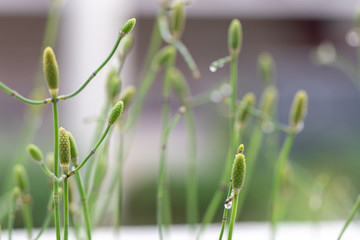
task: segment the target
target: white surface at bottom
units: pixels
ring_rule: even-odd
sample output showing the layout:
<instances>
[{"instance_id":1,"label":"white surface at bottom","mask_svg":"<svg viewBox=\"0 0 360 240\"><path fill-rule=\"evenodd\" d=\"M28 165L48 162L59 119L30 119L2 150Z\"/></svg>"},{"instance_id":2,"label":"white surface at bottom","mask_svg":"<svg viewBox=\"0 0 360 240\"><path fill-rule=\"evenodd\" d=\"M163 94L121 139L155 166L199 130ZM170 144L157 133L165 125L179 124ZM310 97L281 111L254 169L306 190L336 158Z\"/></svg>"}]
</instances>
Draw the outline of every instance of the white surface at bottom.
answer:
<instances>
[{"instance_id":1,"label":"white surface at bottom","mask_svg":"<svg viewBox=\"0 0 360 240\"><path fill-rule=\"evenodd\" d=\"M311 223L307 222L303 223L283 223L279 224L276 240L336 240L344 223L345 222L340 221L329 222ZM149 240L154 239L159 239L157 226L126 226L121 228L120 232L116 233L112 228L99 228L94 231L92 235L94 240L101 239L113 239L136 240L145 239ZM242 223L236 224L233 235L233 239L250 240L266 240L270 239L270 227L268 223L250 222L246 222ZM198 233L198 229L192 229L184 225L173 225L165 236L165 239L176 240L195 239ZM360 239L360 222L353 222L348 228L343 236L342 240L356 240ZM218 239L221 225L219 224L211 224L201 236L202 240ZM13 231L13 239L18 240L27 239L27 235L25 229ZM45 231L41 239L54 239L55 231L52 229ZM4 228L0 236L1 236L1 240L7 239L7 232ZM68 239L76 239L72 234ZM32 234L37 234L38 229Z\"/></svg>"}]
</instances>

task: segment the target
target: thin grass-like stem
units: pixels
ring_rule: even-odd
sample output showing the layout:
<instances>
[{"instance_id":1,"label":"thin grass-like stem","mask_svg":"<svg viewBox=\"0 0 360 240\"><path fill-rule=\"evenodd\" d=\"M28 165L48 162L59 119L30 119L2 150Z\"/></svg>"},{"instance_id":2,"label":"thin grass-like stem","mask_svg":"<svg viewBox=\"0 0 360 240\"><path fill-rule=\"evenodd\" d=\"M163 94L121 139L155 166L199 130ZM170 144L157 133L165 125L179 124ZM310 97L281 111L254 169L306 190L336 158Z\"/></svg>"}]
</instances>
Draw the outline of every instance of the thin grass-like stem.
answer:
<instances>
[{"instance_id":1,"label":"thin grass-like stem","mask_svg":"<svg viewBox=\"0 0 360 240\"><path fill-rule=\"evenodd\" d=\"M22 203L22 211L24 219L24 223L26 228L29 239L33 238L32 237L32 230L33 226L32 215L31 210L30 203Z\"/></svg>"},{"instance_id":2,"label":"thin grass-like stem","mask_svg":"<svg viewBox=\"0 0 360 240\"><path fill-rule=\"evenodd\" d=\"M278 219L279 210L280 206L279 205L279 201L280 199L279 194L281 183L283 179L288 157L292 146L295 135L295 132L290 132L287 136L280 152L278 161L275 167L275 170L273 184L271 190L271 203L270 207L271 211L271 220L270 218L271 225L271 229L272 233L271 236L273 240L275 239L276 233L276 227Z\"/></svg>"},{"instance_id":3,"label":"thin grass-like stem","mask_svg":"<svg viewBox=\"0 0 360 240\"><path fill-rule=\"evenodd\" d=\"M51 98L49 98L42 100L33 100L25 97L18 93L14 90L10 88L0 81L0 89L1 89L10 95L23 102L27 104L34 105L41 105L49 103L52 101Z\"/></svg>"},{"instance_id":4,"label":"thin grass-like stem","mask_svg":"<svg viewBox=\"0 0 360 240\"><path fill-rule=\"evenodd\" d=\"M356 213L359 210L360 206L360 195L359 195L349 215L344 225L338 238L336 239L340 240L342 236L346 230L349 224L350 224Z\"/></svg>"},{"instance_id":5,"label":"thin grass-like stem","mask_svg":"<svg viewBox=\"0 0 360 240\"><path fill-rule=\"evenodd\" d=\"M228 240L232 240L232 238L233 230L236 218L237 208L238 202L238 198L236 194L235 197L233 200L233 204L231 216L229 227L228 236Z\"/></svg>"},{"instance_id":6,"label":"thin grass-like stem","mask_svg":"<svg viewBox=\"0 0 360 240\"><path fill-rule=\"evenodd\" d=\"M104 132L102 136L98 141L96 145L82 162L73 170L67 174L66 178L68 178L75 174L84 166L91 156L93 156L96 151L105 138L109 131L112 125L113 124L108 124L108 125Z\"/></svg>"},{"instance_id":7,"label":"thin grass-like stem","mask_svg":"<svg viewBox=\"0 0 360 240\"><path fill-rule=\"evenodd\" d=\"M226 208L224 208L222 220L222 224L220 233L219 240L223 240L222 239L224 232L227 219L228 211L228 209ZM232 191L232 185L230 180L230 184L227 196L227 200L231 195Z\"/></svg>"},{"instance_id":8,"label":"thin grass-like stem","mask_svg":"<svg viewBox=\"0 0 360 240\"><path fill-rule=\"evenodd\" d=\"M9 205L8 223L8 239L11 240L12 238L12 232L14 224L15 219L16 203L16 196L15 198L14 194L10 194Z\"/></svg>"},{"instance_id":9,"label":"thin grass-like stem","mask_svg":"<svg viewBox=\"0 0 360 240\"><path fill-rule=\"evenodd\" d=\"M185 109L184 107L181 107L174 117L170 122L166 128L162 135L162 139L161 156L160 160L158 176L157 195L157 225L158 223L159 236L161 240L163 239L163 233L162 228L164 215L163 210L163 203L165 191L166 169L165 170L166 164L166 146L168 141L169 135L176 124L180 118L184 113Z\"/></svg>"},{"instance_id":10,"label":"thin grass-like stem","mask_svg":"<svg viewBox=\"0 0 360 240\"><path fill-rule=\"evenodd\" d=\"M116 50L119 45L119 44L124 37L126 35L122 32L120 32L113 48L108 56L102 64L93 72L83 84L80 88L75 91L74 92L67 95L63 95L58 97L59 100L63 100L71 98L75 96L81 92L100 71L107 63L109 61L116 51Z\"/></svg>"},{"instance_id":11,"label":"thin grass-like stem","mask_svg":"<svg viewBox=\"0 0 360 240\"><path fill-rule=\"evenodd\" d=\"M54 171L55 177L58 177L59 171L59 155L58 157L59 149L59 135L58 131L59 127L58 116L58 111L57 100L53 101L53 115L54 135ZM53 191L54 207L55 215L54 220L56 232L56 239L59 240L61 239L60 226L60 219L59 198L59 194L58 192L59 184L57 181L53 181Z\"/></svg>"},{"instance_id":12,"label":"thin grass-like stem","mask_svg":"<svg viewBox=\"0 0 360 240\"><path fill-rule=\"evenodd\" d=\"M78 188L80 195L83 211L85 222L86 231L88 240L91 240L91 225L88 207L87 202L87 198L84 186L82 180L80 171L75 174L76 181L78 186Z\"/></svg>"},{"instance_id":13,"label":"thin grass-like stem","mask_svg":"<svg viewBox=\"0 0 360 240\"><path fill-rule=\"evenodd\" d=\"M58 177L52 172L51 171L46 165L45 163L41 163L40 165L46 175L50 177L53 181L60 182L62 182L64 179L65 175L63 175L59 177Z\"/></svg>"}]
</instances>

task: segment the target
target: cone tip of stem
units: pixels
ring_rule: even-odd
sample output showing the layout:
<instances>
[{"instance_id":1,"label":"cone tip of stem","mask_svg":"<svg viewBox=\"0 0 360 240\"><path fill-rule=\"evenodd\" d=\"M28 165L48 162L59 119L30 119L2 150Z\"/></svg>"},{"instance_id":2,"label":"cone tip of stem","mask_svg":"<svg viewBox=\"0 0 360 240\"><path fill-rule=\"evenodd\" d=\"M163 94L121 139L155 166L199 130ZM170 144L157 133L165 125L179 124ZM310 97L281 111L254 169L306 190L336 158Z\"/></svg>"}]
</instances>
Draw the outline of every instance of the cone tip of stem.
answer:
<instances>
[{"instance_id":1,"label":"cone tip of stem","mask_svg":"<svg viewBox=\"0 0 360 240\"><path fill-rule=\"evenodd\" d=\"M128 20L122 27L121 32L125 34L127 34L132 31L132 30L134 27L136 23L136 19L134 18L132 18Z\"/></svg>"}]
</instances>

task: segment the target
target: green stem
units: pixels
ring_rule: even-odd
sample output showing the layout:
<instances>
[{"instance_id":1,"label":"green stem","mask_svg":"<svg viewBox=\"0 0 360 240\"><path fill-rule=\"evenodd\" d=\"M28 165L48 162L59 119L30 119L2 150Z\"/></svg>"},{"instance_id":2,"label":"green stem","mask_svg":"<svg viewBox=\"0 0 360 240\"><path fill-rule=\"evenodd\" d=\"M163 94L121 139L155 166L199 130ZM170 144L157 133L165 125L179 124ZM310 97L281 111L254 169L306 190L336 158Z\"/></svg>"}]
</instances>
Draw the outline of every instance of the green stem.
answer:
<instances>
[{"instance_id":1,"label":"green stem","mask_svg":"<svg viewBox=\"0 0 360 240\"><path fill-rule=\"evenodd\" d=\"M10 88L0 81L0 89L1 89L10 95L23 102L27 104L36 105L41 105L46 104L51 102L51 99L49 98L42 100L33 100L25 97L21 95L12 89Z\"/></svg>"},{"instance_id":2,"label":"green stem","mask_svg":"<svg viewBox=\"0 0 360 240\"><path fill-rule=\"evenodd\" d=\"M171 111L170 99L172 86L172 75L176 57L175 54L170 57L166 63L165 75L164 77L163 88L162 99L163 97L162 114L162 136L166 130L169 123ZM166 173L164 173L164 189L163 204L161 207L163 208L164 220L163 222L165 226L169 226L171 222L171 211L170 194L168 182L168 178ZM166 159L166 149L164 149L164 168L166 169L167 162Z\"/></svg>"},{"instance_id":3,"label":"green stem","mask_svg":"<svg viewBox=\"0 0 360 240\"><path fill-rule=\"evenodd\" d=\"M32 218L31 209L29 203L23 203L22 206L22 210L24 219L24 223L27 230L28 238L31 239L32 237L32 226L33 228Z\"/></svg>"},{"instance_id":4,"label":"green stem","mask_svg":"<svg viewBox=\"0 0 360 240\"><path fill-rule=\"evenodd\" d=\"M87 204L87 201L85 189L82 181L81 174L80 172L79 172L75 174L75 175L78 187L81 199L85 221L86 227L86 231L88 240L91 240L91 226L89 212Z\"/></svg>"},{"instance_id":5,"label":"green stem","mask_svg":"<svg viewBox=\"0 0 360 240\"><path fill-rule=\"evenodd\" d=\"M163 201L165 191L166 169L166 147L168 140L169 135L171 132L173 128L178 121L182 115L184 110L185 109L181 108L180 109L175 116L168 125L162 135L162 139L161 156L160 160L158 176L157 195L157 221L160 239L162 240L163 238L162 230L163 218L164 213L163 212Z\"/></svg>"},{"instance_id":6,"label":"green stem","mask_svg":"<svg viewBox=\"0 0 360 240\"><path fill-rule=\"evenodd\" d=\"M158 17L154 21L152 33L148 50L147 51L145 63L143 68L145 72L147 72L151 65L151 62L156 53L160 48L162 39L160 33L158 23L159 22Z\"/></svg>"},{"instance_id":7,"label":"green stem","mask_svg":"<svg viewBox=\"0 0 360 240\"><path fill-rule=\"evenodd\" d=\"M202 223L200 235L205 228L213 219L227 186L228 179L230 179L232 163L233 152L236 152L236 146L235 139L235 118L236 114L237 84L237 54L233 53L231 57L231 66L230 75L231 73L230 82L231 87L230 106L230 114L229 137L229 149L227 155L226 160L221 179L219 186L212 199L205 213Z\"/></svg>"},{"instance_id":8,"label":"green stem","mask_svg":"<svg viewBox=\"0 0 360 240\"><path fill-rule=\"evenodd\" d=\"M68 186L68 179L64 179L64 185L63 183L64 189L64 240L68 240L68 236L69 222L69 203Z\"/></svg>"},{"instance_id":9,"label":"green stem","mask_svg":"<svg viewBox=\"0 0 360 240\"><path fill-rule=\"evenodd\" d=\"M117 183L118 183L116 207L115 216L116 214L115 221L115 226L118 230L119 229L121 224L122 213L123 185L123 161L124 155L123 157L124 151L124 134L120 132L120 145L118 153L118 157L117 161L118 165L115 169L119 173L113 175L116 176Z\"/></svg>"},{"instance_id":10,"label":"green stem","mask_svg":"<svg viewBox=\"0 0 360 240\"><path fill-rule=\"evenodd\" d=\"M192 225L196 224L198 220L198 187L196 173L196 133L194 113L192 108L189 104L185 104L187 110L184 116L186 124L187 132L188 138L187 136L188 148L188 156L187 179L187 199L186 203L187 209L187 222Z\"/></svg>"},{"instance_id":11,"label":"green stem","mask_svg":"<svg viewBox=\"0 0 360 240\"><path fill-rule=\"evenodd\" d=\"M228 208L224 208L222 220L222 224L220 233L219 240L222 240L223 234L224 232L227 219ZM227 200L231 195L232 189L232 185L230 181L229 191L228 189Z\"/></svg>"},{"instance_id":12,"label":"green stem","mask_svg":"<svg viewBox=\"0 0 360 240\"><path fill-rule=\"evenodd\" d=\"M359 210L360 206L360 195L359 195L349 215L345 223L345 225L344 225L338 238L338 240L340 240L343 234L347 228L348 226L351 222L357 211Z\"/></svg>"},{"instance_id":13,"label":"green stem","mask_svg":"<svg viewBox=\"0 0 360 240\"><path fill-rule=\"evenodd\" d=\"M96 157L94 161L89 162L86 168L85 177L85 181L86 185L88 188L88 192L91 192L89 191L92 187L92 186L96 172L96 166L98 162L98 157ZM95 145L97 141L101 136L102 131L104 127L104 122L100 121L99 121L96 126L95 134L92 138L92 145ZM110 109L111 105L109 101L106 101L106 102L103 107L99 117L102 118L106 118L106 116Z\"/></svg>"},{"instance_id":14,"label":"green stem","mask_svg":"<svg viewBox=\"0 0 360 240\"><path fill-rule=\"evenodd\" d=\"M295 133L294 132L290 132L287 136L281 150L278 161L275 167L275 170L273 183L271 191L271 221L272 239L275 239L276 231L276 226L278 219L279 207L280 209L279 203L280 197L279 199L279 194L281 183L283 179L286 168L287 161L295 135Z\"/></svg>"},{"instance_id":15,"label":"green stem","mask_svg":"<svg viewBox=\"0 0 360 240\"><path fill-rule=\"evenodd\" d=\"M238 202L238 198L236 195L235 198L233 200L233 204L231 218L229 227L228 236L228 240L231 240L232 239L233 229L236 218L237 208Z\"/></svg>"},{"instance_id":16,"label":"green stem","mask_svg":"<svg viewBox=\"0 0 360 240\"><path fill-rule=\"evenodd\" d=\"M94 148L81 163L81 164L78 165L75 170L73 170L69 173L67 175L65 178L65 179L70 177L78 172L85 164L89 159L92 155L93 156L97 149L105 138L109 131L112 125L113 124L108 124L106 129L102 136Z\"/></svg>"},{"instance_id":17,"label":"green stem","mask_svg":"<svg viewBox=\"0 0 360 240\"><path fill-rule=\"evenodd\" d=\"M59 129L57 101L55 99L53 102L53 113L54 133L54 171L55 177L58 177L59 171L59 160L58 156L59 148L58 150L59 142L58 129ZM60 230L60 219L59 198L59 194L58 192L59 184L57 181L53 181L53 192L55 216L54 220L55 224L56 232L56 239L59 240L61 239Z\"/></svg>"},{"instance_id":18,"label":"green stem","mask_svg":"<svg viewBox=\"0 0 360 240\"><path fill-rule=\"evenodd\" d=\"M102 64L92 73L81 87L72 93L71 93L67 95L59 96L58 98L59 100L63 100L71 98L75 96L81 92L89 83L98 73L107 63L109 61L116 51L117 48L119 44L125 35L123 32L120 32L117 39L115 44L113 48L108 56Z\"/></svg>"}]
</instances>

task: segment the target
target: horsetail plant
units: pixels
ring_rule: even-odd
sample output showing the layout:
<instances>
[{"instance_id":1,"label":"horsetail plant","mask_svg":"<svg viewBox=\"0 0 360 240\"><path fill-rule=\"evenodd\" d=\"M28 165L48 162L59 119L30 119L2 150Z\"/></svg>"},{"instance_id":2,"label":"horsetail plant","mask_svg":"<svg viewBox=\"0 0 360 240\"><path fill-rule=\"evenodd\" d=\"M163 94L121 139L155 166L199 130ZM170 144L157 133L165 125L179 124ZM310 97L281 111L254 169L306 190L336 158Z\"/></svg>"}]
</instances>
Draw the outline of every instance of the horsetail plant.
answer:
<instances>
[{"instance_id":1,"label":"horsetail plant","mask_svg":"<svg viewBox=\"0 0 360 240\"><path fill-rule=\"evenodd\" d=\"M239 20L233 19L231 23L228 30L228 46L230 54L227 58L230 58L230 84L231 88L230 103L230 110L229 114L230 118L229 137L229 147L227 156L220 182L219 187L211 200L203 218L200 233L204 230L207 225L212 221L221 200L224 192L226 188L227 182L230 177L229 174L231 166L231 153L234 152L235 146L235 140L236 135L235 130L235 125L237 94L237 59L240 52L242 40L242 30L241 25Z\"/></svg>"},{"instance_id":2,"label":"horsetail plant","mask_svg":"<svg viewBox=\"0 0 360 240\"><path fill-rule=\"evenodd\" d=\"M106 64L114 54L120 42L133 28L135 24L135 19L130 19L122 27L112 51L102 64L96 69L79 89L67 95L58 96L59 82L59 72L57 62L53 50L49 47L45 49L43 57L44 76L45 76L51 98L49 98L42 100L34 100L24 97L1 82L0 83L0 89L1 89L24 103L35 105L43 105L51 102L53 106L54 136L54 178L59 178L59 135L58 131L59 127L58 114L58 101L68 99L73 97L80 93ZM74 170L67 174L64 178L64 184L67 178L76 173L86 162L100 144L105 137L110 127L121 113L123 106L123 102L116 104L111 113L109 119L109 123L107 129L95 148L83 162ZM60 223L59 200L59 196L58 192L59 186L59 181L53 181L53 191L55 219L56 239L61 239L60 234ZM68 194L64 191L64 196ZM67 164L63 163L63 167ZM68 170L64 169L64 173ZM68 220L65 216L65 221ZM65 231L67 231L66 226L65 227ZM67 204L66 200L64 204Z\"/></svg>"},{"instance_id":3,"label":"horsetail plant","mask_svg":"<svg viewBox=\"0 0 360 240\"><path fill-rule=\"evenodd\" d=\"M279 213L281 205L280 202L281 200L279 190L280 192L281 184L285 177L285 170L288 158L295 135L303 128L303 122L305 118L307 111L307 95L305 91L301 90L296 93L294 98L290 112L289 121L289 129L285 140L279 155L275 168L274 178L271 190L271 203L270 207L271 211L271 219L272 239L275 239L276 233L276 225L279 217Z\"/></svg>"}]
</instances>

